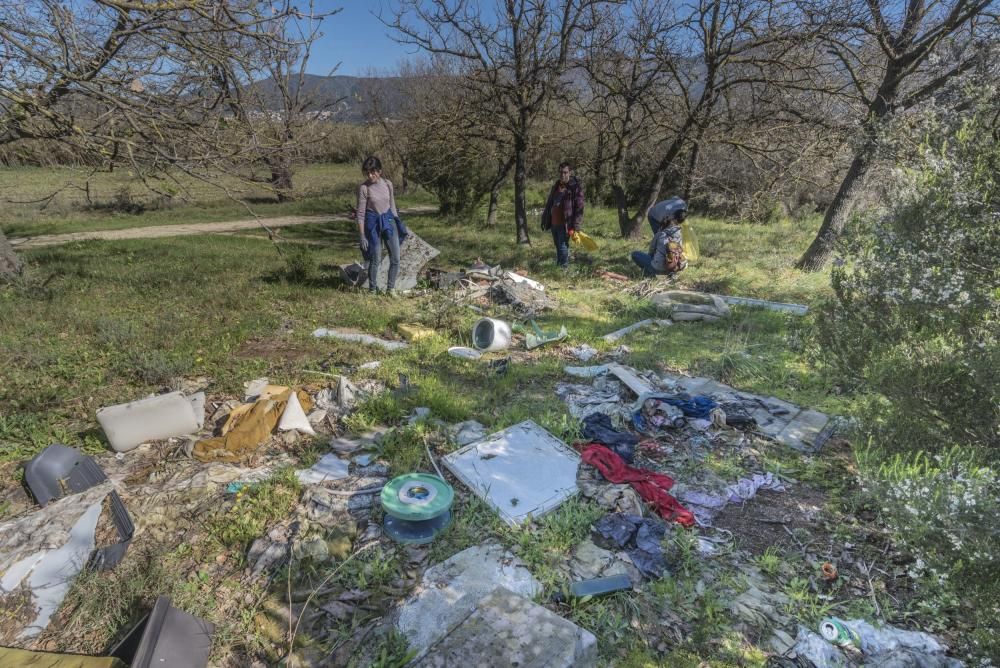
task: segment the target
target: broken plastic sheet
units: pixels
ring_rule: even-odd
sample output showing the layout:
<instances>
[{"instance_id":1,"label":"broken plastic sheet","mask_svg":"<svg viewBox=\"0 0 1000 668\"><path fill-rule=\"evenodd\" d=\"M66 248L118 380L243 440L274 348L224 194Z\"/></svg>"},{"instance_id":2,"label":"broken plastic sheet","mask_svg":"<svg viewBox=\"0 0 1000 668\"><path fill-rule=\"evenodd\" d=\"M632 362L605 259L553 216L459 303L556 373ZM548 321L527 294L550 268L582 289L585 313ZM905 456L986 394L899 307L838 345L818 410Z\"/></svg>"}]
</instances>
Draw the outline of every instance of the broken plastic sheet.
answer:
<instances>
[{"instance_id":1,"label":"broken plastic sheet","mask_svg":"<svg viewBox=\"0 0 1000 668\"><path fill-rule=\"evenodd\" d=\"M95 547L95 531L102 512L104 499L113 489L111 482L105 482L83 492L59 499L34 512L0 525L0 592L8 594L24 587L30 591L31 597L30 605L35 615L30 619L20 619L24 624L18 638L31 638L47 627L52 616L61 604L74 579L87 563Z\"/></svg>"},{"instance_id":2,"label":"broken plastic sheet","mask_svg":"<svg viewBox=\"0 0 1000 668\"><path fill-rule=\"evenodd\" d=\"M860 663L855 655L848 657L846 653L822 637L803 626L799 626L794 651L798 658L807 660L818 668L860 666L873 668L884 666L912 666L922 668L962 668L963 663L946 655L947 648L928 633L900 629L889 625L878 628L861 619L839 620L860 637Z\"/></svg>"},{"instance_id":3,"label":"broken plastic sheet","mask_svg":"<svg viewBox=\"0 0 1000 668\"><path fill-rule=\"evenodd\" d=\"M619 340L625 336L633 332L648 326L658 326L667 327L673 324L671 320L667 319L646 319L610 333L602 337L605 342L613 343Z\"/></svg>"},{"instance_id":4,"label":"broken plastic sheet","mask_svg":"<svg viewBox=\"0 0 1000 668\"><path fill-rule=\"evenodd\" d=\"M284 413L292 392L290 388L283 388L282 392L272 397L264 398L266 392L255 403L241 406L231 412L222 430L223 436L198 441L193 448L193 456L203 462L211 461L236 462L254 451L263 443L268 440ZM311 410L313 402L306 392L299 390L296 395L303 411Z\"/></svg>"},{"instance_id":5,"label":"broken plastic sheet","mask_svg":"<svg viewBox=\"0 0 1000 668\"><path fill-rule=\"evenodd\" d=\"M569 351L573 356L583 362L587 362L599 354L599 351L587 344L583 344L575 348L571 348Z\"/></svg>"},{"instance_id":6,"label":"broken plastic sheet","mask_svg":"<svg viewBox=\"0 0 1000 668\"><path fill-rule=\"evenodd\" d=\"M349 476L348 469L349 463L345 460L341 459L334 454L330 453L325 455L311 467L307 469L301 469L296 471L296 476L301 483L307 485L320 484L326 481L343 479Z\"/></svg>"},{"instance_id":7,"label":"broken plastic sheet","mask_svg":"<svg viewBox=\"0 0 1000 668\"><path fill-rule=\"evenodd\" d=\"M528 350L534 349L546 344L561 341L567 337L568 333L565 326L561 326L559 332L545 332L540 329L533 319L531 323L532 332L525 333L525 345Z\"/></svg>"}]
</instances>

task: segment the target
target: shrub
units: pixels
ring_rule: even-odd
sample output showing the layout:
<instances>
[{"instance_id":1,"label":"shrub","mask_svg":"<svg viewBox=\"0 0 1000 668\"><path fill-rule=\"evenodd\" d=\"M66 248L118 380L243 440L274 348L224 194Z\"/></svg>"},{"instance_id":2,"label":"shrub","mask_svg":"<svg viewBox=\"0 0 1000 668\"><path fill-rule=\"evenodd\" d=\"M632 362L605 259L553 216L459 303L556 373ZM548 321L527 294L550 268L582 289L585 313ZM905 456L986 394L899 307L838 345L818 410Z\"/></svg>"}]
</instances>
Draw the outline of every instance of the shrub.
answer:
<instances>
[{"instance_id":1,"label":"shrub","mask_svg":"<svg viewBox=\"0 0 1000 668\"><path fill-rule=\"evenodd\" d=\"M868 405L866 426L878 447L899 451L943 452L958 444L996 462L1000 452L1000 268L1000 144L993 137L988 109L960 118L934 113L912 130L926 137L911 168L898 168L884 181L887 210L862 218L842 249L847 259L832 272L835 300L821 319L821 339L833 362L845 376L875 397Z\"/></svg>"}]
</instances>

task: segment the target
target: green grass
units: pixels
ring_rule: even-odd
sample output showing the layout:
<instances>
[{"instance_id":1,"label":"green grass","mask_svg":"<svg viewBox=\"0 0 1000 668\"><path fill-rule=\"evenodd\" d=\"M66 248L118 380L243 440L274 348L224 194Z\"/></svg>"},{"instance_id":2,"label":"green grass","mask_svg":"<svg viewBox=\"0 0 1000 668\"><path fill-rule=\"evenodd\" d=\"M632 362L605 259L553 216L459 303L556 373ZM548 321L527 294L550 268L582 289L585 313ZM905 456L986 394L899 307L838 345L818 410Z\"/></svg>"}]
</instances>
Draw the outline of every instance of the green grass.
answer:
<instances>
[{"instance_id":1,"label":"green grass","mask_svg":"<svg viewBox=\"0 0 1000 668\"><path fill-rule=\"evenodd\" d=\"M484 364L449 357L447 347L468 344L477 314L432 290L392 301L337 286L335 264L357 259L354 230L348 221L284 229L282 252L262 236L211 236L67 244L26 252L28 277L0 289L0 362L6 372L0 390L0 461L22 461L55 441L97 452L107 449L94 417L97 408L174 387L182 376L209 376L213 394L240 396L244 381L264 375L279 383L317 382L311 371L337 372L378 358L383 365L354 377L376 378L395 391L401 373L409 376L410 390L383 394L365 403L348 421L350 428L398 424L419 405L431 408L433 416L451 422L474 418L495 429L530 418L569 442L579 437L579 427L553 392L568 361L563 344L543 347L524 360L516 356L506 375L498 376ZM561 306L538 320L544 330L567 326L570 346L587 343L602 351L612 348L600 336L654 314L645 302L594 275L603 268L637 277L627 253L646 243L618 240L613 211L590 207L585 229L602 244L598 252L578 259L567 274L556 270L551 240L532 223L533 246L516 246L510 211L504 207L498 227L485 229L479 217L458 220L432 215L410 216L407 224L441 251L437 267L462 267L477 259L524 270L544 284ZM847 411L851 398L836 395L811 341L811 319L736 307L732 318L714 323L688 323L637 332L620 342L632 347L631 366L711 375L738 387L834 412ZM725 601L734 587L723 578L699 586L705 574L691 532L679 532L669 541L677 572L638 593L576 603L560 612L598 632L602 658L615 665L646 665L665 660L674 665L695 665L694 656L713 660L709 665L761 665L759 650L728 635ZM814 305L830 293L826 274L803 275L789 268L811 239L817 220L758 227L695 217L703 258L682 274L677 286ZM511 530L478 498L458 494L453 525L430 549L431 563L486 540L498 540L518 554L552 593L567 583L559 564L604 511L583 500L572 501L526 528ZM84 582L73 591L78 625L100 617L106 637L154 586L171 592L196 613L205 604L198 570L185 580L168 571L171 561ZM31 234L242 217L235 205L209 198L199 205L124 216L68 208L34 217L22 211L5 220L8 233ZM211 562L214 550L243 548L291 507L297 486L284 478L275 484L254 487L216 517L213 536L193 552L172 559ZM266 215L330 212L348 200L354 167L322 166L302 174L316 183L316 195L285 205L256 205ZM340 587L372 589L385 602L406 565L401 554L368 553L345 565L333 582ZM437 440L430 424L399 429L381 448L393 471L431 470L427 448L440 457L452 447ZM432 326L439 334L396 353L310 336L316 327L350 327L376 335L398 337L396 325L406 322ZM665 652L645 645L643 625L656 618L660 605L683 611L694 626L692 644ZM768 467L823 484L836 464L769 453L762 455ZM256 608L228 621L232 643L252 633ZM376 653L386 666L406 654L396 638L387 638ZM720 456L705 463L728 480L740 473L740 462ZM797 588L796 610L814 617L824 604ZM308 563L296 567L295 576L318 582L325 576ZM541 206L542 189L533 190L528 208ZM8 174L17 188L33 175ZM106 590L109 594L89 603L83 596ZM37 173L45 187L56 177Z\"/></svg>"}]
</instances>

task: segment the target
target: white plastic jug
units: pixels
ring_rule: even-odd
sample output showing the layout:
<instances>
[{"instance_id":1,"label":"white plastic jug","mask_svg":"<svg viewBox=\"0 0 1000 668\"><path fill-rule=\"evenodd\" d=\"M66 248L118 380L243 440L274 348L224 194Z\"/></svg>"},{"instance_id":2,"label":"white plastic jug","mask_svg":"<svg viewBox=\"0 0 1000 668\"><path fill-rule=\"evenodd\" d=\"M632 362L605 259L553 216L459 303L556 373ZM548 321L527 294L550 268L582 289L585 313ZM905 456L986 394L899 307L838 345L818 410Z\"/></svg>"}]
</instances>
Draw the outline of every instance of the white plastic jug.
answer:
<instances>
[{"instance_id":1,"label":"white plastic jug","mask_svg":"<svg viewBox=\"0 0 1000 668\"><path fill-rule=\"evenodd\" d=\"M473 328L472 337L473 345L478 349L485 352L504 350L510 346L511 336L511 330L510 325L502 321L490 318L481 318Z\"/></svg>"}]
</instances>

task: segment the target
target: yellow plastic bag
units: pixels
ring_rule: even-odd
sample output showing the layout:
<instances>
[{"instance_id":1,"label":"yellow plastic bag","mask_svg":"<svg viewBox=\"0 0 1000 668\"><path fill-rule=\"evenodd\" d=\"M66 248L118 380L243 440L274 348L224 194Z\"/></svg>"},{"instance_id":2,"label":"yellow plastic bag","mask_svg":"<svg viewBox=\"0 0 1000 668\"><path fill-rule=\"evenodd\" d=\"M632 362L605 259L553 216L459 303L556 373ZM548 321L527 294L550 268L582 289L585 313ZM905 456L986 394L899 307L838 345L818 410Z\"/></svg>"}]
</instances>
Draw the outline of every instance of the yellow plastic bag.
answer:
<instances>
[{"instance_id":1,"label":"yellow plastic bag","mask_svg":"<svg viewBox=\"0 0 1000 668\"><path fill-rule=\"evenodd\" d=\"M681 230L684 254L686 259L689 263L699 260L699 245L697 236L689 222L686 221L681 224Z\"/></svg>"},{"instance_id":2,"label":"yellow plastic bag","mask_svg":"<svg viewBox=\"0 0 1000 668\"><path fill-rule=\"evenodd\" d=\"M581 247L585 250L590 251L594 251L598 249L598 245L595 240L588 235L580 231L576 231L570 238L570 241L575 245Z\"/></svg>"}]
</instances>

